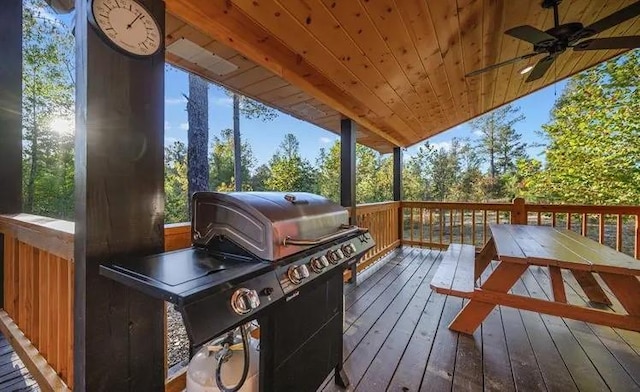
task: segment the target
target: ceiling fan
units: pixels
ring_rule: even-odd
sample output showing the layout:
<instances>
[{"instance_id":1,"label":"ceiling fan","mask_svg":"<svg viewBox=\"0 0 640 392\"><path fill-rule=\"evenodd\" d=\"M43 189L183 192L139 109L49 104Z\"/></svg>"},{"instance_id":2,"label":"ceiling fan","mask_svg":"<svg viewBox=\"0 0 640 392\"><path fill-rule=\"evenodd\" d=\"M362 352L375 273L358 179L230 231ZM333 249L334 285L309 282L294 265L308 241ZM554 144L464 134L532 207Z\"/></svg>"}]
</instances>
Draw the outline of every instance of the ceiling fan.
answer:
<instances>
[{"instance_id":1,"label":"ceiling fan","mask_svg":"<svg viewBox=\"0 0 640 392\"><path fill-rule=\"evenodd\" d=\"M505 31L506 34L529 43L533 44L533 52L471 72L464 76L471 77L510 64L544 54L547 55L538 61L534 67L527 67L521 73L531 72L525 82L531 82L544 76L559 55L571 48L575 51L621 49L631 49L640 47L640 36L624 36L586 39L613 27L640 14L640 1L631 4L587 26L577 22L560 24L559 19L558 6L562 0L542 0L542 8L552 8L554 15L554 27L544 31L529 25L518 26Z\"/></svg>"}]
</instances>

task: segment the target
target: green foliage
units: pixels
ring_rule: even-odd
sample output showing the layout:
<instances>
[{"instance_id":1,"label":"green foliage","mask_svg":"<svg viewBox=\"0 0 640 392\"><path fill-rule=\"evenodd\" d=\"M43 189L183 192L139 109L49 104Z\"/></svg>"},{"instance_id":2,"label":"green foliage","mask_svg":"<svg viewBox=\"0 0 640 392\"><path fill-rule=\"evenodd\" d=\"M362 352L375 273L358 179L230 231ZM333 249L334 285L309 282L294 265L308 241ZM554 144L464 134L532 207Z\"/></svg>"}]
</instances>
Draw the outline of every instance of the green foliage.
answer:
<instances>
[{"instance_id":1,"label":"green foliage","mask_svg":"<svg viewBox=\"0 0 640 392\"><path fill-rule=\"evenodd\" d=\"M23 173L24 212L69 219L73 217L73 120L74 92L73 69L74 59L73 38L68 27L51 17L47 10L47 4L41 0L29 0L24 2L23 28L23 133L24 140Z\"/></svg>"},{"instance_id":2,"label":"green foliage","mask_svg":"<svg viewBox=\"0 0 640 392\"><path fill-rule=\"evenodd\" d=\"M546 153L546 164L543 170L530 170L526 178L528 186L523 190L525 197L552 202L584 203L589 204L625 204L638 205L640 201L640 118L640 52L635 50L620 58L611 60L573 77L552 111L552 120L542 128L549 142Z\"/></svg>"},{"instance_id":3,"label":"green foliage","mask_svg":"<svg viewBox=\"0 0 640 392\"><path fill-rule=\"evenodd\" d=\"M519 113L520 109L510 104L494 110L478 118L471 121L470 125L480 136L479 142L477 146L478 152L486 161L489 165L489 173L491 178L495 178L499 175L505 175L512 171L515 167L515 161L525 155L526 145L521 140L521 135L514 130L514 125L524 119L523 115Z\"/></svg>"},{"instance_id":4,"label":"green foliage","mask_svg":"<svg viewBox=\"0 0 640 392\"><path fill-rule=\"evenodd\" d=\"M221 131L219 136L215 136L212 146L210 160L210 189L218 191L233 191L234 187L234 163L233 140L233 131L230 129L225 129ZM241 143L241 165L242 179L251 179L250 173L255 163L255 158L252 150L246 141ZM250 181L243 181L243 190L250 190L251 186Z\"/></svg>"},{"instance_id":5,"label":"green foliage","mask_svg":"<svg viewBox=\"0 0 640 392\"><path fill-rule=\"evenodd\" d=\"M286 134L284 140L281 144L269 163L270 171L269 175L265 181L265 189L273 191L299 191L317 193L316 173L314 168L308 160L301 158L299 150L299 143L296 137L292 134Z\"/></svg>"},{"instance_id":6,"label":"green foliage","mask_svg":"<svg viewBox=\"0 0 640 392\"><path fill-rule=\"evenodd\" d=\"M165 182L164 186L165 192L165 223L173 223L189 221L188 200L187 158L187 147L183 142L177 141L165 148Z\"/></svg>"}]
</instances>

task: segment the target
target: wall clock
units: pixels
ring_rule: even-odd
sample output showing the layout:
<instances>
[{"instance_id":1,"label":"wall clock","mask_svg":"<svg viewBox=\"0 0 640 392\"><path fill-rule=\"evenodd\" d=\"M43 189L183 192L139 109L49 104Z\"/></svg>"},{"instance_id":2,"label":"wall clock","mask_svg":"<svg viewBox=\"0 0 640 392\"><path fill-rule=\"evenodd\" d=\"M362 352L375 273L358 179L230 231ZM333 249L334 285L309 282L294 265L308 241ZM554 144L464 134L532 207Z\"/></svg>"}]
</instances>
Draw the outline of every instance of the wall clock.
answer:
<instances>
[{"instance_id":1,"label":"wall clock","mask_svg":"<svg viewBox=\"0 0 640 392\"><path fill-rule=\"evenodd\" d=\"M90 23L98 33L108 44L130 56L141 58L150 57L159 51L163 44L163 37L159 23L147 8L135 0L89 0L88 9L88 18Z\"/></svg>"}]
</instances>

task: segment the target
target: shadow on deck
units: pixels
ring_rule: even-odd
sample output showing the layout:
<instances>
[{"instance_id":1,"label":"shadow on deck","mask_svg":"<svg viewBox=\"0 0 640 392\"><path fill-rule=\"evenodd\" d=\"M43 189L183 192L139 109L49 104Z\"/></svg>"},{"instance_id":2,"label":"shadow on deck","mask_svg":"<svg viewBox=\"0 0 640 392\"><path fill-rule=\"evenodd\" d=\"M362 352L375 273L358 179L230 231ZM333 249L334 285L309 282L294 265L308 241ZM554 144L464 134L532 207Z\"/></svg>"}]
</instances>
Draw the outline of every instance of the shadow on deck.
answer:
<instances>
[{"instance_id":1,"label":"shadow on deck","mask_svg":"<svg viewBox=\"0 0 640 392\"><path fill-rule=\"evenodd\" d=\"M449 330L447 326L464 304L462 299L433 293L429 284L439 265L440 251L404 247L373 268L362 273L358 286L346 288L344 346L345 368L352 384L349 390L373 392L378 391L448 391L452 390L539 391L551 390L564 391L617 391L640 390L640 334L501 306L495 309L473 336L460 335ZM515 287L514 292L535 297L551 296L547 269L532 267ZM585 304L584 294L568 274L565 278L569 302ZM332 382L326 384L324 391L340 390Z\"/></svg>"},{"instance_id":2,"label":"shadow on deck","mask_svg":"<svg viewBox=\"0 0 640 392\"><path fill-rule=\"evenodd\" d=\"M29 373L25 366L13 349L5 337L0 332L0 391L40 391L35 380Z\"/></svg>"}]
</instances>

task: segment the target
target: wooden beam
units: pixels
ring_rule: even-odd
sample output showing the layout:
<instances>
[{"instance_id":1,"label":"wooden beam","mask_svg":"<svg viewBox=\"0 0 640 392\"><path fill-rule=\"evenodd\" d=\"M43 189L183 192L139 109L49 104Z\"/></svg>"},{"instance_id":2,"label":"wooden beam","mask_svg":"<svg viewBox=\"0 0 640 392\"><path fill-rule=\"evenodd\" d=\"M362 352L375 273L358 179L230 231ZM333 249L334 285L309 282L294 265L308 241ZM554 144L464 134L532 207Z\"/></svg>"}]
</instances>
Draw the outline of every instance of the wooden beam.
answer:
<instances>
[{"instance_id":1,"label":"wooden beam","mask_svg":"<svg viewBox=\"0 0 640 392\"><path fill-rule=\"evenodd\" d=\"M76 52L75 218L74 345L74 389L81 391L108 390L159 391L164 389L164 356L163 301L151 298L99 275L99 263L132 255L142 255L162 252L164 245L163 229L164 217L163 151L164 137L164 49L149 59L132 59L106 45L89 25L86 17L79 17L75 26ZM165 9L163 0L140 0L157 19L164 31ZM87 15L87 1L76 0L76 15Z\"/></svg>"},{"instance_id":2,"label":"wooden beam","mask_svg":"<svg viewBox=\"0 0 640 392\"><path fill-rule=\"evenodd\" d=\"M167 10L183 19L193 26L208 34L214 39L231 47L248 58L289 82L297 86L317 99L351 118L365 128L397 146L407 146L409 141L394 135L392 129L383 129L367 118L377 116L356 99L338 87L296 53L269 34L230 2L223 0L167 0Z\"/></svg>"}]
</instances>

